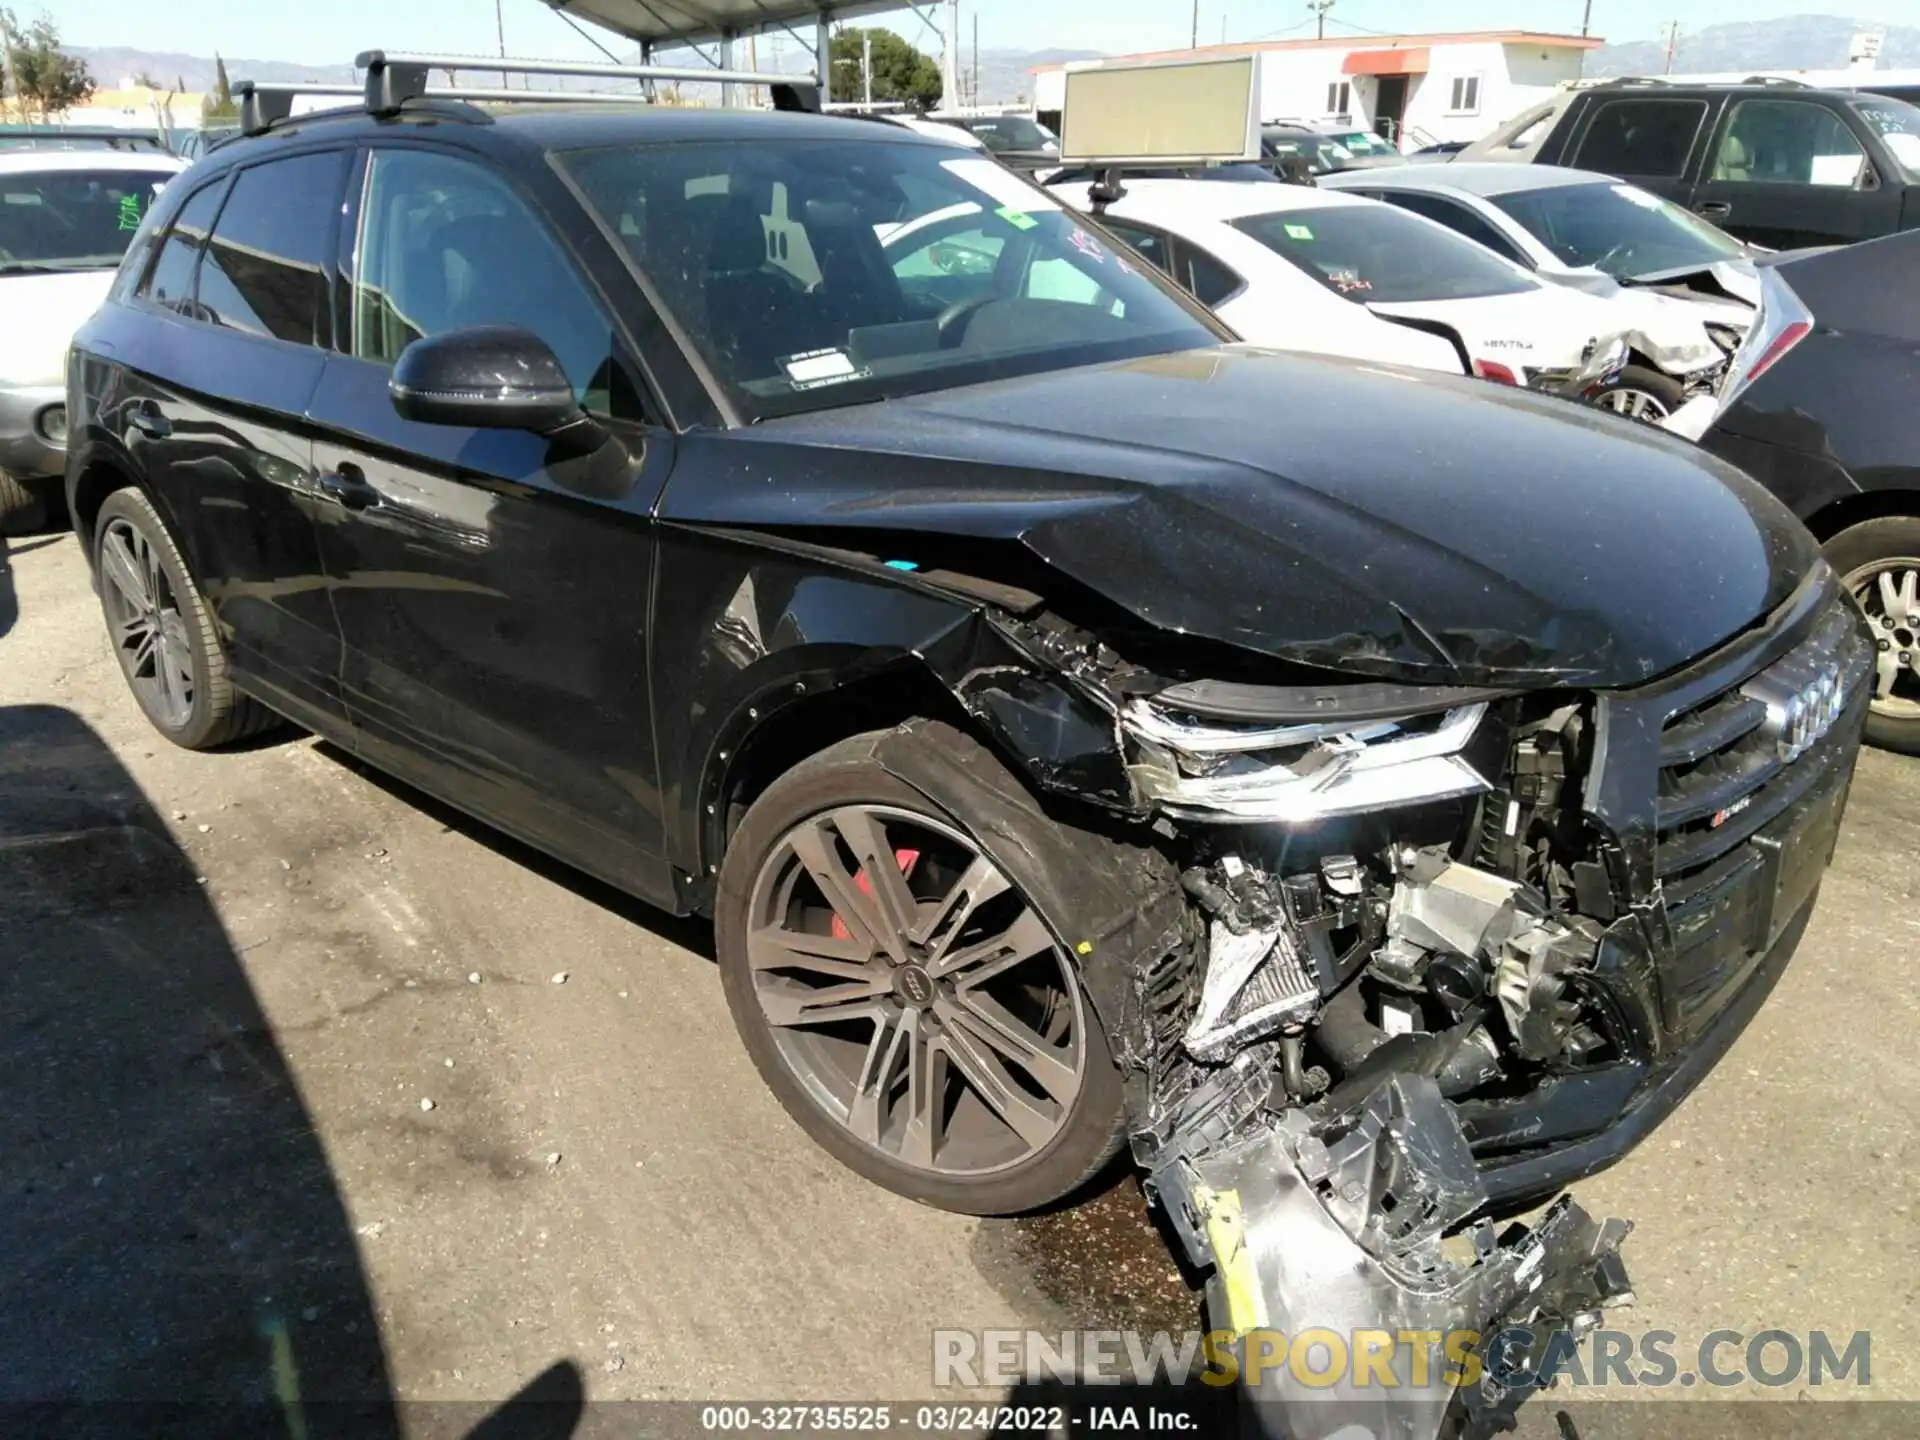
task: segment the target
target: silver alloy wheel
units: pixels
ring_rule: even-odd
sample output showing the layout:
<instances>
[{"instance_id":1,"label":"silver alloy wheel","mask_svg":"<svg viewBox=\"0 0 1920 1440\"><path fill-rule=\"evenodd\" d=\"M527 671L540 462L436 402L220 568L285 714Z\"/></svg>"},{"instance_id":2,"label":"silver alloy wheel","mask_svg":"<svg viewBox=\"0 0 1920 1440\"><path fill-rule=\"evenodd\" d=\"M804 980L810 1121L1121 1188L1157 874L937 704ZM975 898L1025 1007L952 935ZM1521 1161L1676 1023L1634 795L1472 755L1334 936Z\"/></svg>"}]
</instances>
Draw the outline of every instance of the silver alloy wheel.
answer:
<instances>
[{"instance_id":1,"label":"silver alloy wheel","mask_svg":"<svg viewBox=\"0 0 1920 1440\"><path fill-rule=\"evenodd\" d=\"M1877 646L1875 695L1872 704L1873 711L1890 719L1905 720L1920 718L1920 557L1888 557L1857 569L1845 577L1845 585L1867 615Z\"/></svg>"},{"instance_id":2,"label":"silver alloy wheel","mask_svg":"<svg viewBox=\"0 0 1920 1440\"><path fill-rule=\"evenodd\" d=\"M753 992L783 1061L817 1105L865 1144L895 1162L940 1176L978 1176L1018 1165L1046 1148L1064 1127L1084 1079L1086 1054L1083 1000L1065 949L1004 873L959 831L941 822L894 806L855 804L817 814L795 826L773 847L756 877L749 902L747 946Z\"/></svg>"},{"instance_id":3,"label":"silver alloy wheel","mask_svg":"<svg viewBox=\"0 0 1920 1440\"><path fill-rule=\"evenodd\" d=\"M1656 423L1667 418L1670 412L1665 404L1654 394L1628 386L1604 390L1593 402L1600 408L1650 423Z\"/></svg>"},{"instance_id":4,"label":"silver alloy wheel","mask_svg":"<svg viewBox=\"0 0 1920 1440\"><path fill-rule=\"evenodd\" d=\"M148 711L168 729L181 730L191 718L194 693L191 653L183 616L155 549L144 534L124 518L115 518L108 523L100 542L100 563L110 633L127 680Z\"/></svg>"}]
</instances>

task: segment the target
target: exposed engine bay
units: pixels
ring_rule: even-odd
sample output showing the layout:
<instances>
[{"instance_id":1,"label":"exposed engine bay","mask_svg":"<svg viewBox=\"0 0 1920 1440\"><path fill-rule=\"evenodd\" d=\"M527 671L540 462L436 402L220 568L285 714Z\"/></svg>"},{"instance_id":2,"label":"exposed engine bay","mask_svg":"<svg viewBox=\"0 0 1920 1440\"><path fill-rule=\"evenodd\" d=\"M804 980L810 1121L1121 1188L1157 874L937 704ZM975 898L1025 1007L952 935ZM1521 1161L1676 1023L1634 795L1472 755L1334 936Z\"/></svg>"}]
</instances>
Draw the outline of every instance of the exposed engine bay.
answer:
<instances>
[{"instance_id":1,"label":"exposed engine bay","mask_svg":"<svg viewBox=\"0 0 1920 1440\"><path fill-rule=\"evenodd\" d=\"M1502 1334L1509 1348L1593 1327L1602 1308L1631 1298L1619 1249L1627 1224L1595 1221L1562 1196L1536 1228L1496 1232L1463 1105L1521 1113L1554 1080L1620 1057L1625 1046L1598 980L1603 932L1618 910L1605 870L1581 850L1580 819L1562 808L1587 739L1579 707L1568 705L1517 731L1503 788L1449 804L1463 777L1436 770L1424 781L1441 802L1384 817L1337 814L1365 747L1342 736L1194 725L1181 734L1140 715L1141 733L1172 748L1173 768L1225 795L1249 793L1253 771L1207 762L1277 742L1289 772L1311 778L1313 803L1334 811L1305 826L1213 828L1193 835L1193 861L1179 877L1205 931L1189 970L1155 975L1148 1111L1134 1137L1135 1154L1195 1265L1211 1266L1214 1321L1240 1332L1262 1329ZM1278 1372L1259 1387L1280 1431L1300 1437L1333 1433L1357 1421L1377 1436L1479 1434L1504 1429L1525 1396L1487 1378L1454 1394L1440 1383L1392 1390L1309 1386ZM1411 747L1406 764L1432 769L1447 760L1448 734L1475 705L1404 737L1366 726L1374 742Z\"/></svg>"}]
</instances>

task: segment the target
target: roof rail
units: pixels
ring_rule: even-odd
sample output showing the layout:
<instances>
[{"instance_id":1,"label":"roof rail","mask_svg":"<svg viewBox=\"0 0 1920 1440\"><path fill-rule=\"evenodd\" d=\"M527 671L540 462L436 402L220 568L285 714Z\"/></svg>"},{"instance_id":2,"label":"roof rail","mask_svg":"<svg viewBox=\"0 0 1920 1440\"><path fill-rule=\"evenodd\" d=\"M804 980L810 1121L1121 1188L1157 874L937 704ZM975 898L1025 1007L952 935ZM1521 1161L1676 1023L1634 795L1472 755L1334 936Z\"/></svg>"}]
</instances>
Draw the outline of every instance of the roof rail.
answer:
<instances>
[{"instance_id":1,"label":"roof rail","mask_svg":"<svg viewBox=\"0 0 1920 1440\"><path fill-rule=\"evenodd\" d=\"M1739 83L1747 85L1810 89L1815 88L1796 78L1782 76L1750 75Z\"/></svg>"},{"instance_id":2,"label":"roof rail","mask_svg":"<svg viewBox=\"0 0 1920 1440\"><path fill-rule=\"evenodd\" d=\"M430 93L426 84L427 72L436 69L452 72L465 70L504 75L547 75L603 79L664 80L677 82L767 85L776 110L820 111L818 88L809 78L774 72L584 62L371 50L358 55L355 64L366 71L366 105L371 114L393 113L405 99Z\"/></svg>"},{"instance_id":3,"label":"roof rail","mask_svg":"<svg viewBox=\"0 0 1920 1440\"><path fill-rule=\"evenodd\" d=\"M344 102L359 99L359 111L378 116L392 116L418 101L469 102L456 110L443 106L443 111L486 123L491 118L470 103L645 103L649 97L639 92L621 92L429 86L430 70L473 71L502 75L545 75L621 79L768 85L775 110L820 112L819 86L808 79L779 73L644 65L630 66L530 59L385 52L377 50L360 53L355 64L366 71L364 85L239 81L235 89L241 104L241 132L256 136L291 118L294 97L305 95L336 96Z\"/></svg>"}]
</instances>

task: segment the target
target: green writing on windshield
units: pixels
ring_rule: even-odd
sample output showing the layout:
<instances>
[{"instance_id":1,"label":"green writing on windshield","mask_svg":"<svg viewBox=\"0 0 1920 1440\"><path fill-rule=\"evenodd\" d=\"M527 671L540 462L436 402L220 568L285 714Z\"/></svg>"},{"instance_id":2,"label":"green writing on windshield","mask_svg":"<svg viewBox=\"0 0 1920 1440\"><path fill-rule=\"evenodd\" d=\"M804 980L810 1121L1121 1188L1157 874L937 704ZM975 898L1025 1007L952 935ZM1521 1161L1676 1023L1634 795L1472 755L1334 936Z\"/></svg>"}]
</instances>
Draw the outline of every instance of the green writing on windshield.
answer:
<instances>
[{"instance_id":1,"label":"green writing on windshield","mask_svg":"<svg viewBox=\"0 0 1920 1440\"><path fill-rule=\"evenodd\" d=\"M137 231L142 218L140 195L136 192L123 195L119 201L118 214L118 230L123 231Z\"/></svg>"}]
</instances>

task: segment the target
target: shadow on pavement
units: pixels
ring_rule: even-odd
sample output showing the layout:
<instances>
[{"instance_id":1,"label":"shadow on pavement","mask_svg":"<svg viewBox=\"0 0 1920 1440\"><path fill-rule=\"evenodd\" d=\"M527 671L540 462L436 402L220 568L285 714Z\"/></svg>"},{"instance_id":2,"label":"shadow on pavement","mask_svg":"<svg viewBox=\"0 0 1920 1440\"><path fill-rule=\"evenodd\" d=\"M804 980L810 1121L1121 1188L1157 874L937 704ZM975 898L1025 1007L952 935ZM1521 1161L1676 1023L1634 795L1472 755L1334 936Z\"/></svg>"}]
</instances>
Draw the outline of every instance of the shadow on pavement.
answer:
<instances>
[{"instance_id":1,"label":"shadow on pavement","mask_svg":"<svg viewBox=\"0 0 1920 1440\"><path fill-rule=\"evenodd\" d=\"M385 1436L400 1432L375 1313L346 1210L299 1089L195 870L107 744L73 713L51 706L0 707L0 1258L0 1431L10 1434ZM578 1369L564 1360L530 1384L523 1397L543 1401L539 1434L569 1435L585 1398Z\"/></svg>"}]
</instances>

